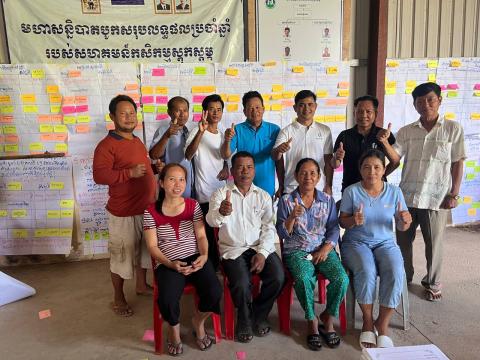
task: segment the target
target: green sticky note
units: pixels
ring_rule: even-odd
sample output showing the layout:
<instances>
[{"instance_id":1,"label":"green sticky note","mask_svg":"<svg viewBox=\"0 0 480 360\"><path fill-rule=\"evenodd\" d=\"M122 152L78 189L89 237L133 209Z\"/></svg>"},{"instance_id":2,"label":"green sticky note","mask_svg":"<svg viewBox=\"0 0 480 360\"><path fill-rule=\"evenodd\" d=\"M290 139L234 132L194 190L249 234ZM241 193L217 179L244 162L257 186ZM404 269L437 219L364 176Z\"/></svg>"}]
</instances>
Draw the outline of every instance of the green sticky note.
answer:
<instances>
[{"instance_id":1,"label":"green sticky note","mask_svg":"<svg viewBox=\"0 0 480 360\"><path fill-rule=\"evenodd\" d=\"M89 232L85 232L85 237L84 235L85 241L91 241L91 236Z\"/></svg>"},{"instance_id":2,"label":"green sticky note","mask_svg":"<svg viewBox=\"0 0 480 360\"><path fill-rule=\"evenodd\" d=\"M458 97L458 91L448 91L447 96L447 97L452 98L454 98Z\"/></svg>"},{"instance_id":3,"label":"green sticky note","mask_svg":"<svg viewBox=\"0 0 480 360\"><path fill-rule=\"evenodd\" d=\"M161 106L157 106L157 113L167 113L168 107L167 109L167 105L159 105Z\"/></svg>"},{"instance_id":4,"label":"green sticky note","mask_svg":"<svg viewBox=\"0 0 480 360\"><path fill-rule=\"evenodd\" d=\"M143 112L148 113L155 113L155 106L153 105L143 105Z\"/></svg>"},{"instance_id":5,"label":"green sticky note","mask_svg":"<svg viewBox=\"0 0 480 360\"><path fill-rule=\"evenodd\" d=\"M194 75L206 75L207 73L207 68L203 66L198 66L194 68Z\"/></svg>"},{"instance_id":6,"label":"green sticky note","mask_svg":"<svg viewBox=\"0 0 480 360\"><path fill-rule=\"evenodd\" d=\"M473 180L475 178L475 174L473 173L469 173L467 174L466 175L466 180Z\"/></svg>"},{"instance_id":7,"label":"green sticky note","mask_svg":"<svg viewBox=\"0 0 480 360\"><path fill-rule=\"evenodd\" d=\"M202 113L203 111L202 105L194 105L193 108L193 112L198 113Z\"/></svg>"},{"instance_id":8,"label":"green sticky note","mask_svg":"<svg viewBox=\"0 0 480 360\"><path fill-rule=\"evenodd\" d=\"M480 208L480 202L473 202L471 206L471 207L476 209Z\"/></svg>"},{"instance_id":9,"label":"green sticky note","mask_svg":"<svg viewBox=\"0 0 480 360\"><path fill-rule=\"evenodd\" d=\"M472 160L466 161L466 167L468 167L472 168L476 166L476 161Z\"/></svg>"},{"instance_id":10,"label":"green sticky note","mask_svg":"<svg viewBox=\"0 0 480 360\"><path fill-rule=\"evenodd\" d=\"M474 168L474 172L478 173L479 171L480 173L480 166L475 166Z\"/></svg>"}]
</instances>

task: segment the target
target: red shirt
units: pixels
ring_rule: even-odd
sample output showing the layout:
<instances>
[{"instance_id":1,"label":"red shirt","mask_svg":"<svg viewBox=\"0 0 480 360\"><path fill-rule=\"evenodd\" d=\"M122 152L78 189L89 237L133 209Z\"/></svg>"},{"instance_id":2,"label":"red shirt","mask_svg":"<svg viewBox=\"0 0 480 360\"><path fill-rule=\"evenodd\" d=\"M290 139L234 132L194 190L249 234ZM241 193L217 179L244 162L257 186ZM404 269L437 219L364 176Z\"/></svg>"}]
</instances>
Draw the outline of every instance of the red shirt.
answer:
<instances>
[{"instance_id":1,"label":"red shirt","mask_svg":"<svg viewBox=\"0 0 480 360\"><path fill-rule=\"evenodd\" d=\"M138 137L134 136L134 139L126 139L111 131L97 146L94 153L93 166L93 176L95 183L109 186L109 199L106 208L109 212L115 216L122 217L142 215L147 206L155 201L156 187L156 181L151 167L151 163L144 145ZM140 163L146 164L146 174L139 178L130 178L129 169Z\"/></svg>"}]
</instances>

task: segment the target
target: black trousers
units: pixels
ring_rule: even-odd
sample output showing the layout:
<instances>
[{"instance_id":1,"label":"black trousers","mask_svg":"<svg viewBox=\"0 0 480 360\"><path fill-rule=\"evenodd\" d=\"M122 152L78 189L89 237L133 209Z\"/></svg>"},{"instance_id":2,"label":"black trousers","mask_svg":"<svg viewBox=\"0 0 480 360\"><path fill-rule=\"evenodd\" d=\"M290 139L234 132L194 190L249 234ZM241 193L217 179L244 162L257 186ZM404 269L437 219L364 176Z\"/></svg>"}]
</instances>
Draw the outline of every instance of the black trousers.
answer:
<instances>
[{"instance_id":1,"label":"black trousers","mask_svg":"<svg viewBox=\"0 0 480 360\"><path fill-rule=\"evenodd\" d=\"M199 298L198 310L201 312L213 312L220 315L220 302L222 294L222 288L211 263L208 259L203 268L187 276L180 273L163 265L158 266L155 270L155 276L159 292L158 301L159 310L162 316L172 327L179 323L180 309L180 299L183 293L184 288L187 283L191 283L195 288ZM195 260L199 256L197 254L181 260L189 263Z\"/></svg>"},{"instance_id":2,"label":"black trousers","mask_svg":"<svg viewBox=\"0 0 480 360\"><path fill-rule=\"evenodd\" d=\"M213 266L216 272L217 271L220 263L220 259L218 249L218 247L214 233L214 229L207 223L205 219L209 209L209 203L201 203L200 206L204 216L205 229L208 242L208 257L212 263Z\"/></svg>"},{"instance_id":3,"label":"black trousers","mask_svg":"<svg viewBox=\"0 0 480 360\"><path fill-rule=\"evenodd\" d=\"M270 254L265 261L265 265L262 271L259 275L262 281L261 290L258 296L252 302L251 285L251 277L250 266L252 257L257 254L255 250L249 249L237 258L233 260L229 259L222 260L222 265L228 280L233 302L237 310L237 321L239 326L249 326L256 325L266 320L271 310L276 299L280 293L284 284L285 278L284 269L281 261L276 253Z\"/></svg>"}]
</instances>

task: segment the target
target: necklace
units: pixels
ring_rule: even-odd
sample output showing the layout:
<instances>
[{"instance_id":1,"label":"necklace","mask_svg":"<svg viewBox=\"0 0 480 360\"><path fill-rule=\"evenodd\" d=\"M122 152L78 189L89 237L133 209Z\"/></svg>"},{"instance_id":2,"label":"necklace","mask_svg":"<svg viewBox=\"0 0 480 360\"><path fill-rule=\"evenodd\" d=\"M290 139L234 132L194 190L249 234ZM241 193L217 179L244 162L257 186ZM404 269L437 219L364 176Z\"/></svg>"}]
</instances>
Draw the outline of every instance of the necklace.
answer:
<instances>
[{"instance_id":1,"label":"necklace","mask_svg":"<svg viewBox=\"0 0 480 360\"><path fill-rule=\"evenodd\" d=\"M372 194L368 193L370 192L362 186L362 188L365 192L367 196L368 205L369 207L373 207L375 203L380 197L384 189L384 187L382 183L382 188L378 191L376 190L372 191Z\"/></svg>"}]
</instances>

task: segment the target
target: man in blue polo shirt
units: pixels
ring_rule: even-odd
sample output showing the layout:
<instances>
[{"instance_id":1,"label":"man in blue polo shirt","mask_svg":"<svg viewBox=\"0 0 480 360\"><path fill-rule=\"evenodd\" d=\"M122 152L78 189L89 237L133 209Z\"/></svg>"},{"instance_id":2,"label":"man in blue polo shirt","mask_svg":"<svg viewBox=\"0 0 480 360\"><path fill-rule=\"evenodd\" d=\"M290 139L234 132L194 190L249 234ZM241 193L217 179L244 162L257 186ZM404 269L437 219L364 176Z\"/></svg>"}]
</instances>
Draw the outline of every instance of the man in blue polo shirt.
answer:
<instances>
[{"instance_id":1,"label":"man in blue polo shirt","mask_svg":"<svg viewBox=\"0 0 480 360\"><path fill-rule=\"evenodd\" d=\"M283 192L283 180L283 175L277 177L282 181L279 185L279 188L275 194L275 171L283 173L283 162L279 161L275 162L270 155L277 136L280 130L279 126L265 121L263 121L264 107L262 96L256 91L249 91L242 97L243 110L246 117L246 121L235 126L233 123L230 129L225 130L225 138L221 148L221 154L224 159L229 159L233 152L242 151L246 151L254 156L256 174L253 183L267 192L272 196L275 195L281 196Z\"/></svg>"}]
</instances>

